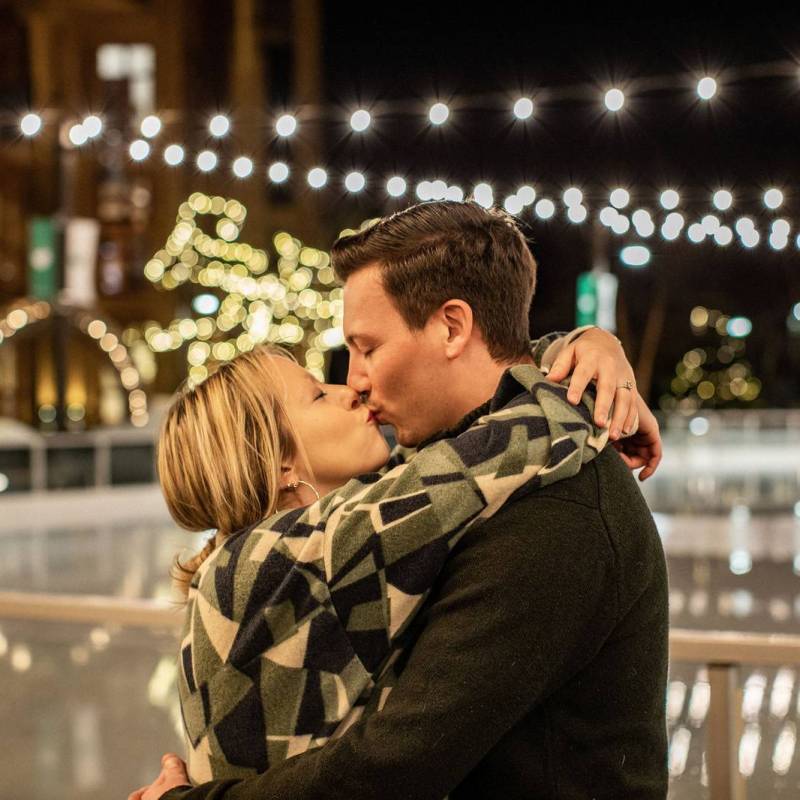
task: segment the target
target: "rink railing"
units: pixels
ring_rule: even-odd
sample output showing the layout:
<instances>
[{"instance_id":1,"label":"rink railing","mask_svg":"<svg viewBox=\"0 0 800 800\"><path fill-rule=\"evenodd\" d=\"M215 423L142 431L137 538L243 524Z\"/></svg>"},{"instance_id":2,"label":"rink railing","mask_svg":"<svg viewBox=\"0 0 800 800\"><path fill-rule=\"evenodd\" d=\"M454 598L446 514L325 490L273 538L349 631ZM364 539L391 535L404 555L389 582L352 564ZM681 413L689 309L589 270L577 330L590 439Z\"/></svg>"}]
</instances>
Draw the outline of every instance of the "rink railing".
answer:
<instances>
[{"instance_id":1,"label":"rink railing","mask_svg":"<svg viewBox=\"0 0 800 800\"><path fill-rule=\"evenodd\" d=\"M712 632L671 629L669 645L671 661L703 664L707 666L710 689L710 701L707 719L706 758L710 800L745 800L745 784L738 767L739 716L737 712L740 706L738 670L744 665L800 667L800 636L733 632ZM126 599L97 596L35 594L22 592L0 592L0 619L4 618L96 624L115 624L152 629L176 629L182 624L183 614L180 605L144 599Z\"/></svg>"}]
</instances>

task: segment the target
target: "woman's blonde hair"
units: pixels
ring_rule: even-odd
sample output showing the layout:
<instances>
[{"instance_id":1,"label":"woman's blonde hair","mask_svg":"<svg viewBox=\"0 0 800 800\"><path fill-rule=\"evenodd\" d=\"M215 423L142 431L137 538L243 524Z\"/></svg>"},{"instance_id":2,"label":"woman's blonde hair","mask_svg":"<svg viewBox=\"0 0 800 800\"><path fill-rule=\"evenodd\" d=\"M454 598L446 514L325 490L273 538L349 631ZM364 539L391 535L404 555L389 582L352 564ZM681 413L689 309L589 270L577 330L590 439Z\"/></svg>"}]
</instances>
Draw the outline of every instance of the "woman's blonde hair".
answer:
<instances>
[{"instance_id":1,"label":"woman's blonde hair","mask_svg":"<svg viewBox=\"0 0 800 800\"><path fill-rule=\"evenodd\" d=\"M282 401L285 385L271 363L273 357L292 358L289 354L277 347L261 346L222 365L202 383L191 389L182 389L163 419L157 451L158 477L170 514L180 527L192 531L217 530L201 551L183 563L176 557L171 573L176 588L186 598L193 575L219 543L233 533L254 525L277 510L282 484L282 465L293 462L303 451Z\"/></svg>"}]
</instances>

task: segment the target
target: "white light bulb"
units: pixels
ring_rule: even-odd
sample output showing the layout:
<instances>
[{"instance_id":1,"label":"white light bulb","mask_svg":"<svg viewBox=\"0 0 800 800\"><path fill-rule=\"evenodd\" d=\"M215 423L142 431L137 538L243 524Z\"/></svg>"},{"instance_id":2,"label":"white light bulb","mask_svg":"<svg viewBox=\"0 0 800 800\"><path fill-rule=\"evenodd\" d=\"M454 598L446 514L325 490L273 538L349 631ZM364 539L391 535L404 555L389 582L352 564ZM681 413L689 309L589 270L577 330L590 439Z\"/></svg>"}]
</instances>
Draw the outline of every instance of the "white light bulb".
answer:
<instances>
[{"instance_id":1,"label":"white light bulb","mask_svg":"<svg viewBox=\"0 0 800 800\"><path fill-rule=\"evenodd\" d=\"M771 188L764 193L763 200L766 207L773 210L781 206L784 200L784 197L782 191L776 188Z\"/></svg>"},{"instance_id":2,"label":"white light bulb","mask_svg":"<svg viewBox=\"0 0 800 800\"><path fill-rule=\"evenodd\" d=\"M711 236L720 228L720 220L714 214L708 214L703 217L700 223L705 234Z\"/></svg>"},{"instance_id":3,"label":"white light bulb","mask_svg":"<svg viewBox=\"0 0 800 800\"><path fill-rule=\"evenodd\" d=\"M494 203L493 191L490 185L486 183L480 183L474 187L472 195L475 202L485 208L491 208Z\"/></svg>"},{"instance_id":4,"label":"white light bulb","mask_svg":"<svg viewBox=\"0 0 800 800\"><path fill-rule=\"evenodd\" d=\"M424 180L417 184L415 192L418 199L424 203L433 199L433 185L431 181Z\"/></svg>"},{"instance_id":5,"label":"white light bulb","mask_svg":"<svg viewBox=\"0 0 800 800\"><path fill-rule=\"evenodd\" d=\"M37 114L31 112L24 115L20 121L20 129L23 135L30 137L34 136L39 133L43 125L42 118Z\"/></svg>"},{"instance_id":6,"label":"white light bulb","mask_svg":"<svg viewBox=\"0 0 800 800\"><path fill-rule=\"evenodd\" d=\"M635 210L631 216L631 220L634 226L638 227L646 223L651 220L650 213L645 209L642 208Z\"/></svg>"},{"instance_id":7,"label":"white light bulb","mask_svg":"<svg viewBox=\"0 0 800 800\"><path fill-rule=\"evenodd\" d=\"M567 215L570 221L576 224L580 224L586 220L588 213L586 207L582 205L573 205L569 207L568 206Z\"/></svg>"},{"instance_id":8,"label":"white light bulb","mask_svg":"<svg viewBox=\"0 0 800 800\"><path fill-rule=\"evenodd\" d=\"M643 238L649 238L655 231L655 225L650 217L648 216L640 221L639 224L635 224L637 233Z\"/></svg>"},{"instance_id":9,"label":"white light bulb","mask_svg":"<svg viewBox=\"0 0 800 800\"><path fill-rule=\"evenodd\" d=\"M625 215L619 213L610 226L613 232L618 235L624 235L630 228L630 219Z\"/></svg>"},{"instance_id":10,"label":"white light bulb","mask_svg":"<svg viewBox=\"0 0 800 800\"><path fill-rule=\"evenodd\" d=\"M742 235L741 239L744 246L751 249L757 246L760 240L760 235L757 230L753 229L747 231Z\"/></svg>"},{"instance_id":11,"label":"white light bulb","mask_svg":"<svg viewBox=\"0 0 800 800\"><path fill-rule=\"evenodd\" d=\"M788 238L772 232L769 237L769 243L772 248L776 250L781 250L785 249L788 244Z\"/></svg>"},{"instance_id":12,"label":"white light bulb","mask_svg":"<svg viewBox=\"0 0 800 800\"><path fill-rule=\"evenodd\" d=\"M407 192L407 182L403 177L397 176L393 176L387 181L386 188L389 195L393 197L401 197Z\"/></svg>"},{"instance_id":13,"label":"white light bulb","mask_svg":"<svg viewBox=\"0 0 800 800\"><path fill-rule=\"evenodd\" d=\"M152 138L156 137L160 132L162 128L162 122L156 115L147 115L142 121L140 125L141 134L145 137Z\"/></svg>"},{"instance_id":14,"label":"white light bulb","mask_svg":"<svg viewBox=\"0 0 800 800\"><path fill-rule=\"evenodd\" d=\"M732 205L733 197L730 191L724 189L720 189L714 193L712 200L713 204L718 210L723 211L728 210Z\"/></svg>"},{"instance_id":15,"label":"white light bulb","mask_svg":"<svg viewBox=\"0 0 800 800\"><path fill-rule=\"evenodd\" d=\"M790 225L788 221L784 219L777 219L772 222L771 230L773 234L780 238L788 238L790 231Z\"/></svg>"},{"instance_id":16,"label":"white light bulb","mask_svg":"<svg viewBox=\"0 0 800 800\"><path fill-rule=\"evenodd\" d=\"M641 245L629 245L621 249L620 256L622 262L628 266L635 267L641 267L646 265L650 261L651 255L649 248Z\"/></svg>"},{"instance_id":17,"label":"white light bulb","mask_svg":"<svg viewBox=\"0 0 800 800\"><path fill-rule=\"evenodd\" d=\"M661 234L664 239L671 241L677 239L680 234L680 229L673 226L669 226L665 221L661 228Z\"/></svg>"},{"instance_id":18,"label":"white light bulb","mask_svg":"<svg viewBox=\"0 0 800 800\"><path fill-rule=\"evenodd\" d=\"M196 158L196 166L203 172L210 172L216 167L218 160L217 156L213 151L205 150L199 153Z\"/></svg>"},{"instance_id":19,"label":"white light bulb","mask_svg":"<svg viewBox=\"0 0 800 800\"><path fill-rule=\"evenodd\" d=\"M253 162L249 157L242 156L235 159L232 166L232 170L235 176L239 178L245 178L251 175L254 167Z\"/></svg>"},{"instance_id":20,"label":"white light bulb","mask_svg":"<svg viewBox=\"0 0 800 800\"><path fill-rule=\"evenodd\" d=\"M515 194L507 197L504 202L504 208L510 215L516 215L522 212L524 205L518 196Z\"/></svg>"},{"instance_id":21,"label":"white light bulb","mask_svg":"<svg viewBox=\"0 0 800 800\"><path fill-rule=\"evenodd\" d=\"M448 119L450 112L448 106L438 101L437 103L433 104L429 110L429 119L432 124L437 125L441 125Z\"/></svg>"},{"instance_id":22,"label":"white light bulb","mask_svg":"<svg viewBox=\"0 0 800 800\"><path fill-rule=\"evenodd\" d=\"M563 193L562 197L564 204L568 207L581 204L583 197L581 190L576 187L570 187Z\"/></svg>"},{"instance_id":23,"label":"white light bulb","mask_svg":"<svg viewBox=\"0 0 800 800\"><path fill-rule=\"evenodd\" d=\"M673 210L680 204L680 197L678 192L672 189L665 189L660 196L660 203L665 210Z\"/></svg>"},{"instance_id":24,"label":"white light bulb","mask_svg":"<svg viewBox=\"0 0 800 800\"><path fill-rule=\"evenodd\" d=\"M617 188L612 191L609 198L611 205L618 209L622 209L626 207L630 201L630 194L625 188Z\"/></svg>"},{"instance_id":25,"label":"white light bulb","mask_svg":"<svg viewBox=\"0 0 800 800\"><path fill-rule=\"evenodd\" d=\"M464 193L462 188L456 185L453 185L448 187L445 195L445 199L458 202L463 202L464 198Z\"/></svg>"},{"instance_id":26,"label":"white light bulb","mask_svg":"<svg viewBox=\"0 0 800 800\"><path fill-rule=\"evenodd\" d=\"M533 204L536 198L536 191L531 185L523 185L517 190L516 194L525 206L528 206Z\"/></svg>"},{"instance_id":27,"label":"white light bulb","mask_svg":"<svg viewBox=\"0 0 800 800\"><path fill-rule=\"evenodd\" d=\"M754 224L751 218L745 216L738 219L735 224L735 228L737 235L744 236L746 232L754 229Z\"/></svg>"},{"instance_id":28,"label":"white light bulb","mask_svg":"<svg viewBox=\"0 0 800 800\"><path fill-rule=\"evenodd\" d=\"M286 113L280 116L276 121L275 126L277 134L282 137L289 137L297 130L297 119L291 114Z\"/></svg>"},{"instance_id":29,"label":"white light bulb","mask_svg":"<svg viewBox=\"0 0 800 800\"><path fill-rule=\"evenodd\" d=\"M698 96L703 100L709 100L717 93L717 83L715 79L707 75L698 81L696 89Z\"/></svg>"},{"instance_id":30,"label":"white light bulb","mask_svg":"<svg viewBox=\"0 0 800 800\"><path fill-rule=\"evenodd\" d=\"M141 161L147 158L150 152L150 146L148 142L141 139L132 141L129 147L130 157L135 161Z\"/></svg>"},{"instance_id":31,"label":"white light bulb","mask_svg":"<svg viewBox=\"0 0 800 800\"><path fill-rule=\"evenodd\" d=\"M359 192L364 189L366 182L364 175L356 170L348 174L345 179L345 186L348 191L355 193Z\"/></svg>"},{"instance_id":32,"label":"white light bulb","mask_svg":"<svg viewBox=\"0 0 800 800\"><path fill-rule=\"evenodd\" d=\"M185 155L184 149L180 145L172 144L165 148L163 155L164 161L171 166L176 166L183 162Z\"/></svg>"},{"instance_id":33,"label":"white light bulb","mask_svg":"<svg viewBox=\"0 0 800 800\"><path fill-rule=\"evenodd\" d=\"M81 124L73 124L68 131L68 138L73 145L77 147L81 146L87 142L89 137Z\"/></svg>"},{"instance_id":34,"label":"white light bulb","mask_svg":"<svg viewBox=\"0 0 800 800\"><path fill-rule=\"evenodd\" d=\"M209 122L209 132L214 136L218 138L225 136L229 131L231 126L230 121L225 115L219 114L214 116L213 116Z\"/></svg>"},{"instance_id":35,"label":"white light bulb","mask_svg":"<svg viewBox=\"0 0 800 800\"><path fill-rule=\"evenodd\" d=\"M319 189L326 185L328 179L327 172L321 166L310 169L307 175L307 181L310 186L315 189Z\"/></svg>"},{"instance_id":36,"label":"white light bulb","mask_svg":"<svg viewBox=\"0 0 800 800\"><path fill-rule=\"evenodd\" d=\"M541 219L546 220L551 218L555 212L555 204L550 200L546 198L542 198L536 202L534 209L537 216Z\"/></svg>"},{"instance_id":37,"label":"white light bulb","mask_svg":"<svg viewBox=\"0 0 800 800\"><path fill-rule=\"evenodd\" d=\"M432 195L434 200L443 200L446 196L448 186L445 181L438 179L432 182Z\"/></svg>"},{"instance_id":38,"label":"white light bulb","mask_svg":"<svg viewBox=\"0 0 800 800\"><path fill-rule=\"evenodd\" d=\"M733 233L730 227L722 224L713 235L716 243L721 246L727 246L733 241Z\"/></svg>"},{"instance_id":39,"label":"white light bulb","mask_svg":"<svg viewBox=\"0 0 800 800\"><path fill-rule=\"evenodd\" d=\"M698 223L694 223L689 226L687 233L689 239L694 243L701 243L704 239L706 234L702 225Z\"/></svg>"},{"instance_id":40,"label":"white light bulb","mask_svg":"<svg viewBox=\"0 0 800 800\"><path fill-rule=\"evenodd\" d=\"M371 122L371 115L366 109L359 109L352 114L350 120L350 125L353 131L358 132L362 132L370 126Z\"/></svg>"},{"instance_id":41,"label":"white light bulb","mask_svg":"<svg viewBox=\"0 0 800 800\"><path fill-rule=\"evenodd\" d=\"M605 104L608 110L614 112L621 110L625 102L625 95L619 88L612 88L606 92L604 99Z\"/></svg>"},{"instance_id":42,"label":"white light bulb","mask_svg":"<svg viewBox=\"0 0 800 800\"><path fill-rule=\"evenodd\" d=\"M289 178L289 167L283 162L275 162L268 167L268 177L271 182L278 184L284 183Z\"/></svg>"},{"instance_id":43,"label":"white light bulb","mask_svg":"<svg viewBox=\"0 0 800 800\"><path fill-rule=\"evenodd\" d=\"M666 216L664 224L677 229L679 231L683 228L685 221L684 216L677 212L672 212Z\"/></svg>"},{"instance_id":44,"label":"white light bulb","mask_svg":"<svg viewBox=\"0 0 800 800\"><path fill-rule=\"evenodd\" d=\"M618 215L617 210L611 206L606 206L600 211L599 216L600 221L605 227L610 227Z\"/></svg>"},{"instance_id":45,"label":"white light bulb","mask_svg":"<svg viewBox=\"0 0 800 800\"><path fill-rule=\"evenodd\" d=\"M83 127L85 132L89 138L96 138L102 132L103 126L103 122L99 116L93 114L86 117L81 124Z\"/></svg>"},{"instance_id":46,"label":"white light bulb","mask_svg":"<svg viewBox=\"0 0 800 800\"><path fill-rule=\"evenodd\" d=\"M533 114L534 110L534 105L531 99L524 97L517 100L514 105L513 112L516 118L523 120L530 118Z\"/></svg>"}]
</instances>

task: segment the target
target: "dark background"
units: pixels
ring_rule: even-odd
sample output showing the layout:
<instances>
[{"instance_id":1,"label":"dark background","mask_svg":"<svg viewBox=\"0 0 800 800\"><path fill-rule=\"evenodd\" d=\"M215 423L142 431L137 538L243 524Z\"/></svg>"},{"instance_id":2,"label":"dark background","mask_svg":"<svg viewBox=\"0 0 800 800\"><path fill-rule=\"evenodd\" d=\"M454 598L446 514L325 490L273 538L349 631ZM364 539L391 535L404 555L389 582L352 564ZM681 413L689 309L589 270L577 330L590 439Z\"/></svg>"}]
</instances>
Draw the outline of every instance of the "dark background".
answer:
<instances>
[{"instance_id":1,"label":"dark background","mask_svg":"<svg viewBox=\"0 0 800 800\"><path fill-rule=\"evenodd\" d=\"M736 239L728 248L688 243L685 228L679 242L665 242L658 232L648 240L654 258L646 269L629 270L615 256L628 238L612 237L612 270L617 274L635 349L655 293L667 294L668 315L657 361L651 403L667 390L677 359L700 342L692 334L688 319L691 308L698 304L753 319L746 353L765 389L756 405L797 405L800 400L800 343L787 332L786 319L792 304L800 301L800 258L795 242L800 209L798 126L800 119L800 66L790 75L753 80L741 74L744 67L765 62L800 61L800 12L760 4L742 13L731 3L632 11L624 6L551 4L361 3L324 3L325 83L328 100L341 110L339 124L328 128L330 163L343 172L355 167L376 175L412 174L416 180L442 178L467 190L484 178L494 185L497 203L526 181L556 200L569 184L583 187L591 215L607 202L608 191L620 184L633 190L630 211L641 205L657 212L659 191L669 184L680 190L687 224L712 211L710 195L723 185L734 193L735 204L724 220L730 225L742 212L755 216L763 239L755 251L746 251ZM573 325L575 276L591 266L590 226L568 224L559 203L556 217L543 224L527 208L523 216L541 270L531 326L534 334ZM339 197L350 219L384 213L389 207L381 185L358 196ZM556 87L569 97L542 98L533 120L515 122L508 110L518 96ZM770 218L780 215L794 222L788 248L776 253L766 243ZM373 112L373 125L365 135L350 133L347 121L352 110L362 105ZM426 108L437 99L451 104L451 119L439 129L426 125ZM606 114L602 93L615 84L626 90L626 106L619 115ZM704 74L718 75L719 91L709 104L697 101L695 81ZM772 184L783 188L787 200L779 211L768 214L761 201L762 192ZM420 114L398 113L396 100L416 99ZM640 79L664 75L670 87L653 91ZM459 109L459 98L483 94L488 97Z\"/></svg>"}]
</instances>

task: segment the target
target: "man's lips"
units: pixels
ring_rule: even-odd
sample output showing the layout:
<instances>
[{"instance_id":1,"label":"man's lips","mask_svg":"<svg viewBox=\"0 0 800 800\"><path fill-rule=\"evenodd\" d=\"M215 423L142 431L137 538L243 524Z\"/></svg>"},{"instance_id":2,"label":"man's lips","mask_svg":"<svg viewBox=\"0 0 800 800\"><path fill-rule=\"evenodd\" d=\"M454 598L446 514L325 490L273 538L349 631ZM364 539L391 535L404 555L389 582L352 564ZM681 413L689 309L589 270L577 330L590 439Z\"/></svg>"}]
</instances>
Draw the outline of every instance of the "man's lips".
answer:
<instances>
[{"instance_id":1,"label":"man's lips","mask_svg":"<svg viewBox=\"0 0 800 800\"><path fill-rule=\"evenodd\" d=\"M381 419L374 411L370 409L367 420L368 423L375 423L379 425L383 424Z\"/></svg>"}]
</instances>

